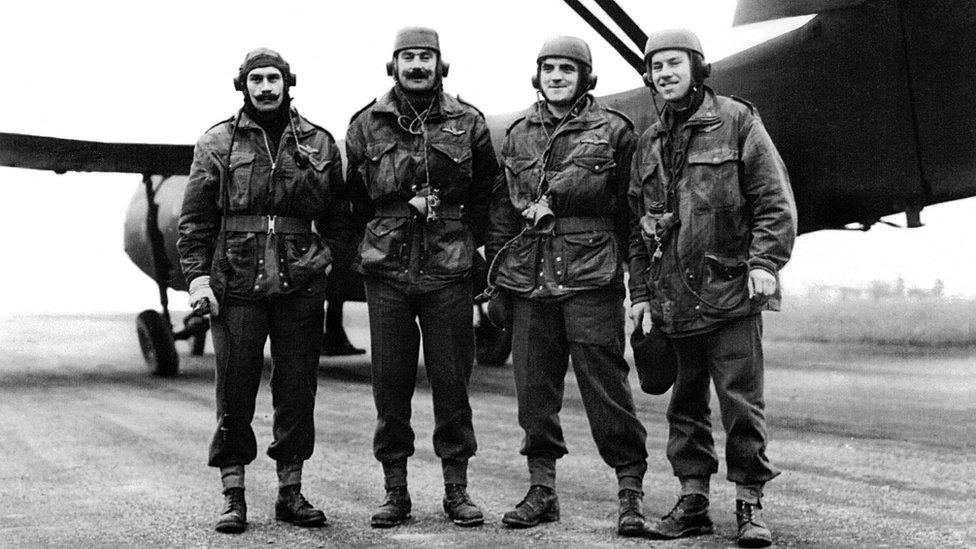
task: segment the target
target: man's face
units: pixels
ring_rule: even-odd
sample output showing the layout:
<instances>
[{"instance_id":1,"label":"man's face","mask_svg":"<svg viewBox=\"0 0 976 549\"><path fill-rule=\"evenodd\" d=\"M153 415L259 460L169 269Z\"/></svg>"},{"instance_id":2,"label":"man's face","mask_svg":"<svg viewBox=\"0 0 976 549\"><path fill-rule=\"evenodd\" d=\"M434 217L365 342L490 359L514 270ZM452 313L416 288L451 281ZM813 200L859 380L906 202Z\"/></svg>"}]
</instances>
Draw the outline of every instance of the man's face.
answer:
<instances>
[{"instance_id":1,"label":"man's face","mask_svg":"<svg viewBox=\"0 0 976 549\"><path fill-rule=\"evenodd\" d=\"M651 78L655 88L667 102L683 100L688 94L692 84L690 55L685 50L662 50L654 53L651 58L650 63Z\"/></svg>"},{"instance_id":2,"label":"man's face","mask_svg":"<svg viewBox=\"0 0 976 549\"><path fill-rule=\"evenodd\" d=\"M437 54L432 50L424 48L411 48L398 51L395 60L397 78L399 83L405 90L417 92L433 90L437 82Z\"/></svg>"},{"instance_id":3,"label":"man's face","mask_svg":"<svg viewBox=\"0 0 976 549\"><path fill-rule=\"evenodd\" d=\"M575 98L579 84L580 71L578 63L572 59L556 57L549 57L542 60L540 67L540 86L543 93L548 102L558 105L570 105Z\"/></svg>"},{"instance_id":4,"label":"man's face","mask_svg":"<svg viewBox=\"0 0 976 549\"><path fill-rule=\"evenodd\" d=\"M268 112L276 110L282 104L284 92L284 82L281 71L274 67L260 67L250 71L247 76L247 90L252 103L257 110L263 112Z\"/></svg>"}]
</instances>

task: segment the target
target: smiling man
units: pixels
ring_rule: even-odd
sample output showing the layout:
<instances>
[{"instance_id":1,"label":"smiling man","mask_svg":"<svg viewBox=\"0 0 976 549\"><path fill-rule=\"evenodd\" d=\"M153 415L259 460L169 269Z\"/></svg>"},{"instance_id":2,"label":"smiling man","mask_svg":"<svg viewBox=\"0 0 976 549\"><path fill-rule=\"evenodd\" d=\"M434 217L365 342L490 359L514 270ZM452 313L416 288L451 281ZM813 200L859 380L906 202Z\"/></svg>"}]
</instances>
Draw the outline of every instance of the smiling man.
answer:
<instances>
[{"instance_id":1,"label":"smiling man","mask_svg":"<svg viewBox=\"0 0 976 549\"><path fill-rule=\"evenodd\" d=\"M525 430L521 453L527 457L531 485L525 498L502 518L504 524L518 529L560 519L556 486L556 461L568 452L559 421L565 378L570 356L594 438L602 459L616 471L619 501L618 534L630 536L644 533L642 478L646 470L645 430L637 419L623 355L624 307L623 258L628 232L627 185L635 138L631 121L621 113L603 106L589 93L596 83L589 46L582 39L561 35L546 40L537 57L533 85L543 96L509 127L502 150L507 184L500 185L492 203L492 226L486 250L489 259L499 266L493 283L512 298L513 359L520 426Z\"/></svg>"},{"instance_id":2,"label":"smiling man","mask_svg":"<svg viewBox=\"0 0 976 549\"><path fill-rule=\"evenodd\" d=\"M244 470L256 457L257 447L252 422L264 364L264 344L270 336L272 361L273 441L267 452L277 466L279 487L275 518L302 526L325 525L325 514L308 503L300 492L303 464L313 454L315 433L313 421L325 286L334 251L350 239L348 209L341 197L342 174L339 151L331 134L302 117L291 106L290 91L296 81L288 63L276 51L260 48L247 54L233 83L243 95L243 106L234 116L213 126L198 140L182 206L178 244L183 272L189 284L191 307L209 311L215 352L217 426L210 448L208 465L219 468L226 505L215 526L219 532L241 532L247 527Z\"/></svg>"},{"instance_id":3,"label":"smiling man","mask_svg":"<svg viewBox=\"0 0 976 549\"><path fill-rule=\"evenodd\" d=\"M652 537L670 539L712 532L713 526L709 514L710 476L717 472L718 463L711 431L710 380L714 382L726 435L727 477L736 484L738 544L749 547L768 546L772 536L760 513L764 484L779 474L766 457L766 430L763 395L762 310L779 310L778 271L788 262L796 234L796 212L786 168L753 106L741 99L719 96L703 84L709 73L697 35L681 29L657 31L649 36L645 52L645 82L666 101L659 118L641 137L634 155L629 195L633 213L630 249L631 317L638 328L646 316L669 337L679 363L667 415L669 426L667 456L680 483L680 497L674 508L650 529Z\"/></svg>"},{"instance_id":4,"label":"smiling man","mask_svg":"<svg viewBox=\"0 0 976 549\"><path fill-rule=\"evenodd\" d=\"M408 519L412 506L407 486L407 460L414 452L414 432L411 427L411 404L418 367L418 353L422 333L425 367L432 391L435 424L433 439L434 451L441 461L445 490L442 506L449 519L459 526L478 526L484 522L482 511L473 503L467 492L467 465L477 448L467 390L473 363L473 348L471 268L476 246L483 240L492 185L497 174L497 164L485 120L476 108L443 92L442 83L449 65L442 59L438 35L433 29L408 26L397 33L387 72L395 80L392 90L354 115L347 133L347 181L357 224L365 230L356 266L364 276L370 324L373 392L378 415L373 452L383 468L387 498L370 520L373 527L393 527Z\"/></svg>"}]
</instances>

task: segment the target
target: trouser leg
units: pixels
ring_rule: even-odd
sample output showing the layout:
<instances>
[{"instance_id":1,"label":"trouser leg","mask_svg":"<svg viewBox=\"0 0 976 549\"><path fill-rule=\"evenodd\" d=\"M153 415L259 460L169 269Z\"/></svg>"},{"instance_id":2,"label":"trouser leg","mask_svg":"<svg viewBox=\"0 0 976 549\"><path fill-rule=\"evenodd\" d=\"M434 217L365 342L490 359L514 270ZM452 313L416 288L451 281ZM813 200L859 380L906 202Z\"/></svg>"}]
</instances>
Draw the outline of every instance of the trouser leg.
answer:
<instances>
[{"instance_id":1,"label":"trouser leg","mask_svg":"<svg viewBox=\"0 0 976 549\"><path fill-rule=\"evenodd\" d=\"M728 472L728 480L741 484L762 484L778 475L779 471L773 468L765 454L767 435L764 411L763 384L764 370L761 338L762 334L762 320L760 314L732 321L707 334L707 358L719 402L722 420L726 435L726 457Z\"/></svg>"},{"instance_id":2,"label":"trouser leg","mask_svg":"<svg viewBox=\"0 0 976 549\"><path fill-rule=\"evenodd\" d=\"M598 290L579 294L561 302L572 363L593 437L601 456L617 472L619 488L642 491L642 480L647 467L646 432L637 417L628 377L629 367L624 359L619 337L620 328L624 322L620 301L623 297L610 290Z\"/></svg>"},{"instance_id":3,"label":"trouser leg","mask_svg":"<svg viewBox=\"0 0 976 549\"><path fill-rule=\"evenodd\" d=\"M270 383L274 410L273 427L274 439L268 450L268 455L275 461L297 463L305 461L312 455L314 448L314 411L318 369L321 346L321 328L324 314L322 297L297 294L277 297L271 304L270 334L273 369Z\"/></svg>"},{"instance_id":4,"label":"trouser leg","mask_svg":"<svg viewBox=\"0 0 976 549\"><path fill-rule=\"evenodd\" d=\"M718 465L711 429L709 375L703 335L672 339L678 363L677 373L667 414L669 426L669 437L667 447L667 455L675 475L680 478L709 476L717 471Z\"/></svg>"},{"instance_id":5,"label":"trouser leg","mask_svg":"<svg viewBox=\"0 0 976 549\"><path fill-rule=\"evenodd\" d=\"M268 334L268 304L264 302L229 301L221 306L221 314L212 318L211 329L215 352L215 394L218 425L210 446L208 464L214 467L248 464L254 460L257 452L255 436L251 427L255 406L255 399L260 383L264 360L264 347Z\"/></svg>"},{"instance_id":6,"label":"trouser leg","mask_svg":"<svg viewBox=\"0 0 976 549\"><path fill-rule=\"evenodd\" d=\"M477 449L468 394L468 387L473 363L474 337L471 319L473 307L470 278L419 297L420 310L419 319L422 335L426 373L431 386L435 424L433 435L433 444L436 455L441 458L445 483L466 485L467 462Z\"/></svg>"},{"instance_id":7,"label":"trouser leg","mask_svg":"<svg viewBox=\"0 0 976 549\"><path fill-rule=\"evenodd\" d=\"M372 362L371 367L374 400L377 412L377 425L374 437L374 455L384 466L387 488L406 485L406 459L413 454L415 435L410 425L411 413L411 402L416 381L419 346L419 332L415 319L416 313L409 296L380 280L366 278L366 288L369 318Z\"/></svg>"},{"instance_id":8,"label":"trouser leg","mask_svg":"<svg viewBox=\"0 0 976 549\"><path fill-rule=\"evenodd\" d=\"M568 352L562 315L559 306L515 297L513 301L513 347L512 352L518 407L518 421L524 432L523 444L520 452L529 458L530 472L533 484L549 485L554 483L554 462L568 452L559 420L564 391L564 380L568 364ZM547 466L552 463L552 472Z\"/></svg>"}]
</instances>

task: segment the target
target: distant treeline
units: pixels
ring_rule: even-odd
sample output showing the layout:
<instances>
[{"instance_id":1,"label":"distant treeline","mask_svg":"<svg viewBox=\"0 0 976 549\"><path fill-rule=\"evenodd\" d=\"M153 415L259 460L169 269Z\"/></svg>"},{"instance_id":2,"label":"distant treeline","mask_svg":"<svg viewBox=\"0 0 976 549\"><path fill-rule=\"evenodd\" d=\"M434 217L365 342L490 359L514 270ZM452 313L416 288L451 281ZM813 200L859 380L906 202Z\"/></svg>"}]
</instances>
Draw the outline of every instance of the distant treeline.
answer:
<instances>
[{"instance_id":1,"label":"distant treeline","mask_svg":"<svg viewBox=\"0 0 976 549\"><path fill-rule=\"evenodd\" d=\"M882 299L867 297L828 299L787 295L784 299L782 312L764 315L765 336L771 340L868 343L883 345L904 345L930 347L970 347L976 349L976 299L907 296Z\"/></svg>"}]
</instances>

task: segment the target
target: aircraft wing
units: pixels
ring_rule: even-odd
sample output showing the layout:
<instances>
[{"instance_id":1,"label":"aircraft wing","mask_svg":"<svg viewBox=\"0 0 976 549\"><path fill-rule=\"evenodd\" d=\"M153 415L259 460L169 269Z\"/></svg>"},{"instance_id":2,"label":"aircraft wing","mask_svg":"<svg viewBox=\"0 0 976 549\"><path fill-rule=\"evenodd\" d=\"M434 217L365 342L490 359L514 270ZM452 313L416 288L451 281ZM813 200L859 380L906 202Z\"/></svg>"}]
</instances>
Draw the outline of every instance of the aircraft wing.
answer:
<instances>
[{"instance_id":1,"label":"aircraft wing","mask_svg":"<svg viewBox=\"0 0 976 549\"><path fill-rule=\"evenodd\" d=\"M168 175L185 175L189 173L193 152L193 145L136 144L132 143L106 143L10 133L0 133L0 166L47 170L62 173L69 171L96 172L111 172Z\"/></svg>"},{"instance_id":2,"label":"aircraft wing","mask_svg":"<svg viewBox=\"0 0 976 549\"><path fill-rule=\"evenodd\" d=\"M864 2L864 0L738 0L733 25L736 26L782 18L806 15L855 6Z\"/></svg>"}]
</instances>

